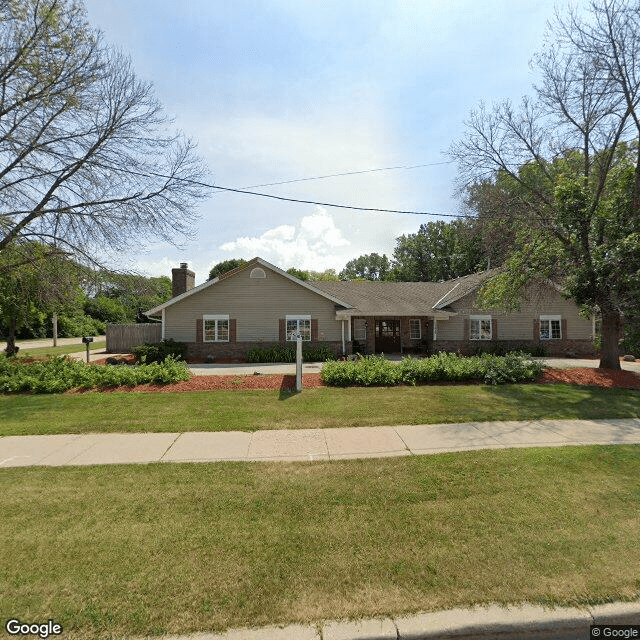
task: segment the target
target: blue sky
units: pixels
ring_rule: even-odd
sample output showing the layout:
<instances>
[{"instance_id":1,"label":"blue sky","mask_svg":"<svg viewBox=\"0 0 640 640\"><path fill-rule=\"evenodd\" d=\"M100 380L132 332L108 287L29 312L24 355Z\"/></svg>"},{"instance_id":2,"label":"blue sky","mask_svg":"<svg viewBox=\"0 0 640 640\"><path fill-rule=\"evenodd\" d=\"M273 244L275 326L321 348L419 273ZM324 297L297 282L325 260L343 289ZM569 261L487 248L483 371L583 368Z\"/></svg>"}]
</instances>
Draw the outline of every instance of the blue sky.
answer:
<instances>
[{"instance_id":1,"label":"blue sky","mask_svg":"<svg viewBox=\"0 0 640 640\"><path fill-rule=\"evenodd\" d=\"M90 21L104 32L106 40L130 55L138 76L153 83L158 96L178 128L195 141L216 185L240 188L293 179L396 166L433 165L414 169L384 171L265 187L256 190L294 198L371 207L451 213L460 211L454 192L456 171L444 154L451 143L464 134L464 119L481 101L516 100L530 91L535 79L528 62L542 44L547 20L553 16L554 3L548 0L257 0L191 0L185 3L161 0L85 0ZM416 232L420 224L438 217L356 212L218 192L199 206L201 216L195 239L179 248L159 242L127 257L130 263L150 275L168 275L172 267L185 260L196 272L197 283L204 281L211 266L226 258L260 256L284 268L341 269L348 260L369 252L392 254L397 235Z\"/></svg>"}]
</instances>

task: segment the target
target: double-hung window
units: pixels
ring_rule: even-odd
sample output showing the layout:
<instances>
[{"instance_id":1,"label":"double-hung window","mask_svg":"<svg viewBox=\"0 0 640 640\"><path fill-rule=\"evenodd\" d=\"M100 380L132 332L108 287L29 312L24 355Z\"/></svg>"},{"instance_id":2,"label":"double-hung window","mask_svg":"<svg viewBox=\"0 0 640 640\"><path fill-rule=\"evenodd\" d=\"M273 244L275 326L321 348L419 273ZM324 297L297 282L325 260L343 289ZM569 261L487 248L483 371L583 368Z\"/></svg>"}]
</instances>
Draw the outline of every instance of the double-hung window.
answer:
<instances>
[{"instance_id":1,"label":"double-hung window","mask_svg":"<svg viewBox=\"0 0 640 640\"><path fill-rule=\"evenodd\" d=\"M411 340L421 340L421 323L420 319L409 319L410 337Z\"/></svg>"},{"instance_id":2,"label":"double-hung window","mask_svg":"<svg viewBox=\"0 0 640 640\"><path fill-rule=\"evenodd\" d=\"M562 339L561 316L557 315L540 315L540 340L558 339Z\"/></svg>"},{"instance_id":3,"label":"double-hung window","mask_svg":"<svg viewBox=\"0 0 640 640\"><path fill-rule=\"evenodd\" d=\"M297 339L297 335L300 334L303 341L311 341L311 315L286 315L286 341L294 341Z\"/></svg>"},{"instance_id":4,"label":"double-hung window","mask_svg":"<svg viewBox=\"0 0 640 640\"><path fill-rule=\"evenodd\" d=\"M229 342L229 315L203 315L203 342Z\"/></svg>"},{"instance_id":5,"label":"double-hung window","mask_svg":"<svg viewBox=\"0 0 640 640\"><path fill-rule=\"evenodd\" d=\"M469 334L470 340L492 340L492 325L491 316L470 316L470 332Z\"/></svg>"}]
</instances>

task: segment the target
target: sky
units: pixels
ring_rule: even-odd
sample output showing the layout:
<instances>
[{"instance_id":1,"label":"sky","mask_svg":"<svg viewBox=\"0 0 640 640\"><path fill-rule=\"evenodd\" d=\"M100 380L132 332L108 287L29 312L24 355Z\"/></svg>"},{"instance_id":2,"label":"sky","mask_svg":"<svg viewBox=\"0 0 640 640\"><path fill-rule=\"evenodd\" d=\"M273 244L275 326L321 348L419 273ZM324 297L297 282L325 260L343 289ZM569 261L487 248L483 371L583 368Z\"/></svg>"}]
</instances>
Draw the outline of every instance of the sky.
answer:
<instances>
[{"instance_id":1,"label":"sky","mask_svg":"<svg viewBox=\"0 0 640 640\"><path fill-rule=\"evenodd\" d=\"M450 145L465 134L464 121L478 104L518 99L531 91L536 78L528 62L542 45L547 22L553 15L555 3L549 0L240 0L85 0L89 21L103 31L105 40L130 55L138 77L153 83L157 95L178 129L195 142L215 184L311 201L434 213L460 213L460 203L455 193L457 169L445 155ZM212 266L225 259L261 257L282 268L340 271L350 259L372 252L392 256L397 236L417 232L420 224L440 218L433 216L362 212L215 191L197 206L200 218L193 238L178 247L156 241L122 258L147 275L170 275L171 268L185 261L196 273L196 284L205 281ZM307 179L343 173L351 175L312 180ZM415 167L376 171L390 167ZM259 186L293 180L287 184Z\"/></svg>"}]
</instances>

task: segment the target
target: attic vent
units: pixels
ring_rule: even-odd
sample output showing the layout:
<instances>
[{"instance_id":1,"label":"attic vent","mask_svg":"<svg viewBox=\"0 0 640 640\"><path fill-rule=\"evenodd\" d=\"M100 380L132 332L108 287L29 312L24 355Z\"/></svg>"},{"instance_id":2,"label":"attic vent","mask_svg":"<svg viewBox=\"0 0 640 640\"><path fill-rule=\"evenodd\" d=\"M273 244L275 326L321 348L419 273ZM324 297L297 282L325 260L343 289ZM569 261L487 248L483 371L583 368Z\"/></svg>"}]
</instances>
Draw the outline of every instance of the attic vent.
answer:
<instances>
[{"instance_id":1,"label":"attic vent","mask_svg":"<svg viewBox=\"0 0 640 640\"><path fill-rule=\"evenodd\" d=\"M261 268L255 268L251 270L250 277L252 279L265 279L266 275L265 271Z\"/></svg>"}]
</instances>

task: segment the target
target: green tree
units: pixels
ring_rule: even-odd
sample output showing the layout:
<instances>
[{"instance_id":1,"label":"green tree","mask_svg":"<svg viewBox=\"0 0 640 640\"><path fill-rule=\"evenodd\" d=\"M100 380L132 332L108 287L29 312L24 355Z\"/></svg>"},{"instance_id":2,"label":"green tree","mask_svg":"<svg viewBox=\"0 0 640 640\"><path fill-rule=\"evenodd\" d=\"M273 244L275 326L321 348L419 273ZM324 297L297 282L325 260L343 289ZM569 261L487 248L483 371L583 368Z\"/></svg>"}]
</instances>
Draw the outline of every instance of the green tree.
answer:
<instances>
[{"instance_id":1,"label":"green tree","mask_svg":"<svg viewBox=\"0 0 640 640\"><path fill-rule=\"evenodd\" d=\"M295 268L296 267L290 267L286 272L291 275L299 279L304 281L309 280L309 272Z\"/></svg>"},{"instance_id":2,"label":"green tree","mask_svg":"<svg viewBox=\"0 0 640 640\"><path fill-rule=\"evenodd\" d=\"M40 243L30 242L0 253L0 323L3 327L7 340L6 353L10 356L17 352L15 344L16 334L36 318L41 322L45 317L53 312L73 311L78 309L83 295L79 285L79 272L76 265L61 253L54 253ZM12 264L11 268L5 268L7 263Z\"/></svg>"},{"instance_id":3,"label":"green tree","mask_svg":"<svg viewBox=\"0 0 640 640\"><path fill-rule=\"evenodd\" d=\"M387 280L391 266L389 260L385 254L381 256L376 253L362 255L349 261L339 275L340 279L356 280L354 279L375 280Z\"/></svg>"},{"instance_id":4,"label":"green tree","mask_svg":"<svg viewBox=\"0 0 640 640\"><path fill-rule=\"evenodd\" d=\"M241 258L236 259L229 259L216 264L209 272L209 280L213 279L230 271L245 265L247 261Z\"/></svg>"},{"instance_id":5,"label":"green tree","mask_svg":"<svg viewBox=\"0 0 640 640\"><path fill-rule=\"evenodd\" d=\"M418 232L414 234L403 235L397 238L393 256L393 266L389 278L398 281L416 281L431 282L450 279L470 274L487 267L488 263L483 254L481 243L481 235L475 231L472 225L462 220L455 220L451 222L435 221L420 225Z\"/></svg>"},{"instance_id":6,"label":"green tree","mask_svg":"<svg viewBox=\"0 0 640 640\"><path fill-rule=\"evenodd\" d=\"M505 270L484 288L484 299L487 304L514 304L531 281L544 277L555 277L577 303L600 313L602 324L601 368L620 369L618 345L624 314L637 315L637 302L640 291L640 147L637 142L640 135L640 14L636 3L629 0L591 1L584 17L572 8L566 15L559 15L550 27L547 45L534 61L541 78L533 98L525 98L518 109L508 102L473 111L467 123L467 135L451 147L451 155L458 160L463 188L481 185L487 193L506 192L513 203L507 217L516 240Z\"/></svg>"}]
</instances>

